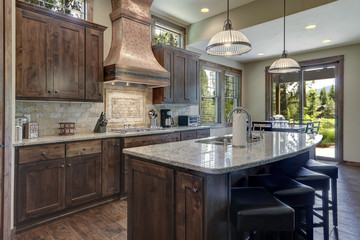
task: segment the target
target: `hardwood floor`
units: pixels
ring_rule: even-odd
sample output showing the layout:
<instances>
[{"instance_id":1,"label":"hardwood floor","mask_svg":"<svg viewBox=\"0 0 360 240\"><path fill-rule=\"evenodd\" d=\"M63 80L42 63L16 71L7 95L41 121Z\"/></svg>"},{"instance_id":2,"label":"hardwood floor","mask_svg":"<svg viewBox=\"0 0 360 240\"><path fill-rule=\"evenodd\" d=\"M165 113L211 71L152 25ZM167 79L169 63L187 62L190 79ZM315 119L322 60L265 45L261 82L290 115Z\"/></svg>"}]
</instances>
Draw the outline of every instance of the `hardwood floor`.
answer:
<instances>
[{"instance_id":1,"label":"hardwood floor","mask_svg":"<svg viewBox=\"0 0 360 240\"><path fill-rule=\"evenodd\" d=\"M117 201L70 216L45 224L33 229L20 233L15 236L14 240L59 240L63 239L70 240L104 240L108 239L115 240L127 240L127 235L126 231L127 227L127 220L126 213L127 206L126 201ZM360 167L357 167L340 164L339 169L338 189L339 225L337 229L332 228L332 217L330 213L331 230L330 240L356 240L360 239L360 184ZM322 229L316 227L315 232L315 240L322 240Z\"/></svg>"}]
</instances>

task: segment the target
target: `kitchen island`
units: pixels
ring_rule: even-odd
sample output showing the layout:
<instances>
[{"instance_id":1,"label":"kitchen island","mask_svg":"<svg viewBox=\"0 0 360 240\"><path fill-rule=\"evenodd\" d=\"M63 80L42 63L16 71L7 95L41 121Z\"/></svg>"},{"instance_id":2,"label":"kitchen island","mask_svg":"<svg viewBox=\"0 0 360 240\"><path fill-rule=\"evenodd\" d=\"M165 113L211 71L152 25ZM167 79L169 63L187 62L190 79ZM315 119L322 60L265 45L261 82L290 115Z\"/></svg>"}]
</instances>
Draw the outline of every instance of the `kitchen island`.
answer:
<instances>
[{"instance_id":1,"label":"kitchen island","mask_svg":"<svg viewBox=\"0 0 360 240\"><path fill-rule=\"evenodd\" d=\"M194 140L141 147L124 149L123 153L128 157L129 165L128 194L128 238L133 240L142 239L230 239L229 211L231 186L239 184L244 180L247 175L255 173L264 166L281 160L294 158L301 154L307 154L321 142L323 136L307 134L282 132L265 132L262 141L249 143L247 148L234 147L229 144L227 146L214 144L211 138L207 141Z\"/></svg>"}]
</instances>

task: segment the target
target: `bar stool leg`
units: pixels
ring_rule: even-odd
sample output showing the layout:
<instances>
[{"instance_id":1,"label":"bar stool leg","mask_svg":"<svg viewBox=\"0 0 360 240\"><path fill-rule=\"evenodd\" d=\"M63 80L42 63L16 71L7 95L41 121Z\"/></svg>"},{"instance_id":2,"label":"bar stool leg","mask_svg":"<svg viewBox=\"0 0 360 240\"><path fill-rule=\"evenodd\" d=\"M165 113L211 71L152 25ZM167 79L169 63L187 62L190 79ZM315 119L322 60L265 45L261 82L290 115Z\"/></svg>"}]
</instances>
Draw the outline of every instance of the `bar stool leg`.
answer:
<instances>
[{"instance_id":1,"label":"bar stool leg","mask_svg":"<svg viewBox=\"0 0 360 240\"><path fill-rule=\"evenodd\" d=\"M329 198L328 189L324 189L323 191L322 189L322 199L323 217L323 222L324 228L323 226L324 232L324 240L329 240Z\"/></svg>"},{"instance_id":2,"label":"bar stool leg","mask_svg":"<svg viewBox=\"0 0 360 240\"><path fill-rule=\"evenodd\" d=\"M332 200L332 204L333 220L333 224L336 228L338 225L338 215L337 192L337 180L336 178L332 178L331 180L331 184Z\"/></svg>"},{"instance_id":3,"label":"bar stool leg","mask_svg":"<svg viewBox=\"0 0 360 240\"><path fill-rule=\"evenodd\" d=\"M307 240L313 240L313 207L311 206L307 207L306 208L306 230Z\"/></svg>"}]
</instances>

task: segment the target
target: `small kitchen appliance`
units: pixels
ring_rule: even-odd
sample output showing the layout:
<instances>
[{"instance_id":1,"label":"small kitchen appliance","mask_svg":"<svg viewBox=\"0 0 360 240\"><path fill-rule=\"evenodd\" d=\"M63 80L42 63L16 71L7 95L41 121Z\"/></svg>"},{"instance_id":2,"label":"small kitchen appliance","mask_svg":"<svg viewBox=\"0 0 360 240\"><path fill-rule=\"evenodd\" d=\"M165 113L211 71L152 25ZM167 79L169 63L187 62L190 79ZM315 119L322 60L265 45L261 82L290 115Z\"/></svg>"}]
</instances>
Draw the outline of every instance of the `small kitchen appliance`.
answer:
<instances>
[{"instance_id":1,"label":"small kitchen appliance","mask_svg":"<svg viewBox=\"0 0 360 240\"><path fill-rule=\"evenodd\" d=\"M181 126L190 126L188 127L199 126L200 124L200 116L198 115L179 115L178 118L178 125Z\"/></svg>"},{"instance_id":2,"label":"small kitchen appliance","mask_svg":"<svg viewBox=\"0 0 360 240\"><path fill-rule=\"evenodd\" d=\"M169 109L162 109L160 110L161 116L161 126L167 128L171 128L174 124L173 115L171 110Z\"/></svg>"}]
</instances>

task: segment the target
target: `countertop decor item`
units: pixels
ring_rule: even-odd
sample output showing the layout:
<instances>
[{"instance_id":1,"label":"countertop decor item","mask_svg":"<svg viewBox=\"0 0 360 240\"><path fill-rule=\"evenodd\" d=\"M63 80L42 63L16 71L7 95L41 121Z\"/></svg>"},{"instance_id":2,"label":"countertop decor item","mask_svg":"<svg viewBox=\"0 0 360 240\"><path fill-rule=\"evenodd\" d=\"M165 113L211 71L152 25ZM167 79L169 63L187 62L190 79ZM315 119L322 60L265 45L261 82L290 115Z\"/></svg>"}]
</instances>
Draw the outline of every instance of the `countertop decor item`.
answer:
<instances>
[{"instance_id":1,"label":"countertop decor item","mask_svg":"<svg viewBox=\"0 0 360 240\"><path fill-rule=\"evenodd\" d=\"M285 26L286 6L286 0L284 0L284 14L283 23L284 21L283 28L283 50L282 57L274 62L273 62L268 71L270 73L283 73L296 72L300 71L300 67L298 63L294 60L288 57L288 53L285 48Z\"/></svg>"},{"instance_id":2,"label":"countertop decor item","mask_svg":"<svg viewBox=\"0 0 360 240\"><path fill-rule=\"evenodd\" d=\"M38 136L39 126L37 122L27 122L25 125L25 138L28 139L37 138Z\"/></svg>"},{"instance_id":3,"label":"countertop decor item","mask_svg":"<svg viewBox=\"0 0 360 240\"><path fill-rule=\"evenodd\" d=\"M59 127L60 132L59 135L66 136L71 135L75 135L75 123L73 122L61 122L59 123L60 125L60 129Z\"/></svg>"},{"instance_id":4,"label":"countertop decor item","mask_svg":"<svg viewBox=\"0 0 360 240\"><path fill-rule=\"evenodd\" d=\"M251 49L251 44L245 35L239 31L233 30L232 23L229 18L229 0L227 0L227 18L224 23L223 31L218 33L211 38L207 47L206 52L211 55L224 56L229 56L240 55L249 52Z\"/></svg>"},{"instance_id":5,"label":"countertop decor item","mask_svg":"<svg viewBox=\"0 0 360 240\"><path fill-rule=\"evenodd\" d=\"M94 127L94 132L98 133L102 133L106 132L106 128L108 121L106 118L105 113L103 112L101 112L99 119L97 121L95 128Z\"/></svg>"}]
</instances>

